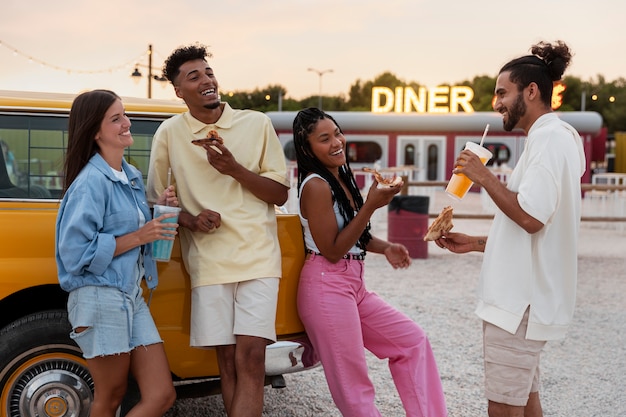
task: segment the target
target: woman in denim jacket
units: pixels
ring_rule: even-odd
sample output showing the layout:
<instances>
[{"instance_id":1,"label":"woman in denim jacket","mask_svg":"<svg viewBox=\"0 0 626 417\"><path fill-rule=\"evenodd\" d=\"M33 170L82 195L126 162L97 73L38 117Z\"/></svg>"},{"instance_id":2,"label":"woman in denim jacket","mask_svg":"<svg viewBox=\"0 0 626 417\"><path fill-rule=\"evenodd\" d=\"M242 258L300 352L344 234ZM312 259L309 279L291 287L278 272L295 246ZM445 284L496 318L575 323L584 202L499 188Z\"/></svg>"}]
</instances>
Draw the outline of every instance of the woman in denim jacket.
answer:
<instances>
[{"instance_id":1,"label":"woman in denim jacket","mask_svg":"<svg viewBox=\"0 0 626 417\"><path fill-rule=\"evenodd\" d=\"M95 90L78 95L73 102L69 118L68 145L64 168L65 175L64 192L56 223L56 257L60 286L68 292L68 317L72 327L71 336L82 350L94 382L94 396L90 417L113 417L125 394L129 371L134 376L141 392L141 400L131 411L137 416L162 416L173 404L175 395L168 363L160 336L142 294L141 281L144 277L150 291L158 284L156 265L152 257L152 241L159 239L173 240L177 231L165 229L179 225L160 221L173 215L167 214L151 221L141 173L124 160L124 150L133 144L129 120L119 97L109 90ZM173 187L168 187L160 197L158 204L179 205Z\"/></svg>"}]
</instances>

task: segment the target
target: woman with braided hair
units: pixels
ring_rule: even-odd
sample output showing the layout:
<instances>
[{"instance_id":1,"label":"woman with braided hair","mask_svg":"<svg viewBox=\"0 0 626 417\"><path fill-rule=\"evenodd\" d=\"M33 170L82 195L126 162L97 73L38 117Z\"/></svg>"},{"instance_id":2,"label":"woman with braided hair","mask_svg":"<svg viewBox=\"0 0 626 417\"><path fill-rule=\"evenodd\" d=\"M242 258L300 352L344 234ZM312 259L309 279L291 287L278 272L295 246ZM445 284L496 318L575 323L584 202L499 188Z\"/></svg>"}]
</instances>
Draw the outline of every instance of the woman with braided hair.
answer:
<instances>
[{"instance_id":1,"label":"woman with braided hair","mask_svg":"<svg viewBox=\"0 0 626 417\"><path fill-rule=\"evenodd\" d=\"M298 311L313 345L320 358L332 397L343 416L362 417L381 416L374 402L374 388L368 375L365 348L381 359L388 359L390 370L407 416L422 417L439 417L447 415L441 381L430 344L424 331L408 317L388 304L377 295L367 290L364 283L364 260L366 251L383 254L393 268L407 268L411 262L407 248L400 244L388 242L370 234L369 221L375 210L388 204L403 184L378 188L375 182L368 192L367 199L363 201L345 155L346 141L340 128L331 116L316 108L308 108L299 112L294 120L293 130L298 166L299 213L304 232L307 257L301 273L298 294Z\"/></svg>"}]
</instances>

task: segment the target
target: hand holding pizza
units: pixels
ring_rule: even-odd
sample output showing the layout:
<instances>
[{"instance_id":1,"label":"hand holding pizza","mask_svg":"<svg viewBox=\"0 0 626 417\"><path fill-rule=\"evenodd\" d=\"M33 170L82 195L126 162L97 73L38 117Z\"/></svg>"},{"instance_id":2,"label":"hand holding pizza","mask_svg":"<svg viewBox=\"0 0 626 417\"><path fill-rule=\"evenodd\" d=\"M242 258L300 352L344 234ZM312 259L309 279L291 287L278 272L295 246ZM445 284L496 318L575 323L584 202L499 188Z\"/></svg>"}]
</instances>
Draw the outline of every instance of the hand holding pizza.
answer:
<instances>
[{"instance_id":1,"label":"hand holding pizza","mask_svg":"<svg viewBox=\"0 0 626 417\"><path fill-rule=\"evenodd\" d=\"M230 151L222 144L216 144L204 147L207 153L207 159L211 166L212 166L222 174L232 176L239 166L236 160Z\"/></svg>"},{"instance_id":2,"label":"hand holding pizza","mask_svg":"<svg viewBox=\"0 0 626 417\"><path fill-rule=\"evenodd\" d=\"M470 236L462 233L449 232L434 241L440 248L449 250L451 252L460 254L475 251L484 251L484 246L487 238Z\"/></svg>"},{"instance_id":3,"label":"hand holding pizza","mask_svg":"<svg viewBox=\"0 0 626 417\"><path fill-rule=\"evenodd\" d=\"M448 206L443 208L441 212L438 216L433 222L428 229L426 234L423 239L425 241L433 241L441 238L443 234L450 231L453 227L452 219L453 215L453 210L452 206Z\"/></svg>"},{"instance_id":4,"label":"hand holding pizza","mask_svg":"<svg viewBox=\"0 0 626 417\"><path fill-rule=\"evenodd\" d=\"M237 162L232 154L224 145L224 141L216 130L210 130L206 138L197 139L191 140L192 143L205 149L207 153L207 160L216 170L225 175L232 175L239 167Z\"/></svg>"},{"instance_id":5,"label":"hand holding pizza","mask_svg":"<svg viewBox=\"0 0 626 417\"><path fill-rule=\"evenodd\" d=\"M398 187L403 185L402 177L398 177L398 176L394 174L393 177L385 177L379 172L376 169L365 167L363 169L364 172L368 172L373 174L376 181L379 186L384 187L390 187L388 188Z\"/></svg>"},{"instance_id":6,"label":"hand holding pizza","mask_svg":"<svg viewBox=\"0 0 626 417\"><path fill-rule=\"evenodd\" d=\"M375 181L369 188L367 196L365 200L365 204L372 206L376 209L385 206L390 203L394 196L401 191L401 187L380 187Z\"/></svg>"},{"instance_id":7,"label":"hand holding pizza","mask_svg":"<svg viewBox=\"0 0 626 417\"><path fill-rule=\"evenodd\" d=\"M196 139L192 140L191 142L195 145L203 147L210 145L223 144L224 142L222 138L220 137L218 132L214 130L210 130L206 138Z\"/></svg>"}]
</instances>

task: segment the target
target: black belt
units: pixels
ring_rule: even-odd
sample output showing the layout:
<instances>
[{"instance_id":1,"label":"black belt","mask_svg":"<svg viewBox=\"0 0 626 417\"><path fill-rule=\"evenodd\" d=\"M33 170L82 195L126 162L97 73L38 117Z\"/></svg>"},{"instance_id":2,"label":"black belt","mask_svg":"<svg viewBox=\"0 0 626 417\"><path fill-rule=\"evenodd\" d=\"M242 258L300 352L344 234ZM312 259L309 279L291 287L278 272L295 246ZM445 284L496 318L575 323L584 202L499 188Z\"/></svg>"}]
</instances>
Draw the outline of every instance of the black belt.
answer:
<instances>
[{"instance_id":1,"label":"black belt","mask_svg":"<svg viewBox=\"0 0 626 417\"><path fill-rule=\"evenodd\" d=\"M362 260L361 261L365 259L365 252L362 252L358 254L350 253L347 254L342 257L343 259L356 260ZM309 249L306 249L306 253L310 254L314 254L318 256L323 256L322 254Z\"/></svg>"}]
</instances>

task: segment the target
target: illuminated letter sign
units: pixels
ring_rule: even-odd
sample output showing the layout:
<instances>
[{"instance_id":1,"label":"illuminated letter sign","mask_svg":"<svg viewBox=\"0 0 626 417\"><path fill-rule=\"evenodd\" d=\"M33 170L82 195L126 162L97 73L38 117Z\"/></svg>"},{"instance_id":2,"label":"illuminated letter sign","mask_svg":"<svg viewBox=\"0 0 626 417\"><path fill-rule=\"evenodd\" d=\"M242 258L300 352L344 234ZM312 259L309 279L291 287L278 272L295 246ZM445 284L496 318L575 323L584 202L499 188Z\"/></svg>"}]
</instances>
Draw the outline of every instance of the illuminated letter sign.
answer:
<instances>
[{"instance_id":1,"label":"illuminated letter sign","mask_svg":"<svg viewBox=\"0 0 626 417\"><path fill-rule=\"evenodd\" d=\"M457 113L460 107L467 113L475 112L470 103L474 96L473 90L467 86L439 86L429 90L424 87L419 87L417 94L411 86L405 87L396 87L394 91L387 87L372 87L372 102L371 111L377 113L397 112L398 113L409 113L414 111L418 113Z\"/></svg>"},{"instance_id":2,"label":"illuminated letter sign","mask_svg":"<svg viewBox=\"0 0 626 417\"><path fill-rule=\"evenodd\" d=\"M412 111L412 108L415 108L418 113L426 113L426 89L423 87L419 87L417 95L412 87L406 87L404 90L404 108L396 108L396 112L404 112L408 113ZM402 93L401 87L396 90L398 90Z\"/></svg>"},{"instance_id":3,"label":"illuminated letter sign","mask_svg":"<svg viewBox=\"0 0 626 417\"><path fill-rule=\"evenodd\" d=\"M393 91L389 88L385 87L372 87L372 112L379 112L381 113L390 112L393 107L394 103L394 95ZM381 96L385 96L384 104L385 105L381 106Z\"/></svg>"},{"instance_id":4,"label":"illuminated letter sign","mask_svg":"<svg viewBox=\"0 0 626 417\"><path fill-rule=\"evenodd\" d=\"M566 86L560 82L556 82L553 87L552 98L551 106L554 111L560 107L561 107L563 98L562 95L566 88Z\"/></svg>"},{"instance_id":5,"label":"illuminated letter sign","mask_svg":"<svg viewBox=\"0 0 626 417\"><path fill-rule=\"evenodd\" d=\"M474 93L472 88L468 86L452 86L450 94L450 111L454 113L458 112L458 107L461 106L465 112L470 113L474 112L474 110L470 103L474 96Z\"/></svg>"}]
</instances>

